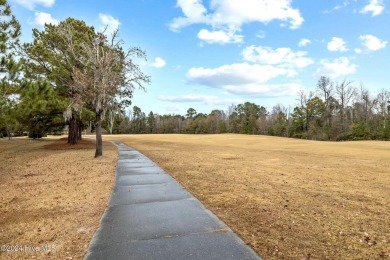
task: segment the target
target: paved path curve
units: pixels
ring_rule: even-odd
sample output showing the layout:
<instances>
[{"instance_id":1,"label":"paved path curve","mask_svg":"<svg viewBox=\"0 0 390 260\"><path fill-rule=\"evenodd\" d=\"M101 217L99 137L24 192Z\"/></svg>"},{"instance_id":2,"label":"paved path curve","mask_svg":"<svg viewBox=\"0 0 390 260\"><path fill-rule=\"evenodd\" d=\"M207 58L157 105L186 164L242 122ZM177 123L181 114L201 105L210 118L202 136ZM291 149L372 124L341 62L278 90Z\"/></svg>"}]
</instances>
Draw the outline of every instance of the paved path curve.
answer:
<instances>
[{"instance_id":1,"label":"paved path curve","mask_svg":"<svg viewBox=\"0 0 390 260\"><path fill-rule=\"evenodd\" d=\"M121 143L114 142L120 152L116 172L116 182L108 206L101 220L100 227L95 234L89 246L85 259L202 259L219 259L223 260L232 259L260 259L253 250L249 247L221 221L180 185L152 161L137 151Z\"/></svg>"}]
</instances>

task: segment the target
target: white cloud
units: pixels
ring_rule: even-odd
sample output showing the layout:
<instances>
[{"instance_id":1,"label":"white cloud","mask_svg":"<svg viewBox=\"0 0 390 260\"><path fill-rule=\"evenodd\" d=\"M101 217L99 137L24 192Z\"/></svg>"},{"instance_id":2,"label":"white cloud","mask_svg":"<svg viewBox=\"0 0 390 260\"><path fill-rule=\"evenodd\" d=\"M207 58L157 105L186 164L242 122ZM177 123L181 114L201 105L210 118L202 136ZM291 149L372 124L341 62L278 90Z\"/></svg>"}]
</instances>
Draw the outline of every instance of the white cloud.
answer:
<instances>
[{"instance_id":1,"label":"white cloud","mask_svg":"<svg viewBox=\"0 0 390 260\"><path fill-rule=\"evenodd\" d=\"M317 70L314 74L315 77L318 78L321 76L327 76L331 78L335 78L355 73L357 68L357 65L351 63L349 59L346 57L340 57L340 58L332 60L327 60L325 59L321 60L321 67L317 69Z\"/></svg>"},{"instance_id":2,"label":"white cloud","mask_svg":"<svg viewBox=\"0 0 390 260\"><path fill-rule=\"evenodd\" d=\"M161 96L157 99L164 101L177 102L181 103L194 102L199 102L208 105L223 105L235 103L240 103L244 101L241 99L222 99L217 96L206 95L196 94L187 94L189 95L175 96Z\"/></svg>"},{"instance_id":3,"label":"white cloud","mask_svg":"<svg viewBox=\"0 0 390 260\"><path fill-rule=\"evenodd\" d=\"M350 5L350 1L349 0L345 0L347 1L344 1L340 4L333 7L332 9L323 11L323 13L328 14L333 12L336 11L343 9L349 6ZM354 0L355 2L358 0Z\"/></svg>"},{"instance_id":4,"label":"white cloud","mask_svg":"<svg viewBox=\"0 0 390 260\"><path fill-rule=\"evenodd\" d=\"M35 12L35 16L34 20L36 24L42 27L46 24L51 24L56 25L60 22L58 20L54 19L51 15L51 14L43 12Z\"/></svg>"},{"instance_id":5,"label":"white cloud","mask_svg":"<svg viewBox=\"0 0 390 260\"><path fill-rule=\"evenodd\" d=\"M267 82L272 79L282 76L287 77L295 77L297 74L294 70L270 65L266 65L242 63L235 63L237 64L225 65L213 69L207 68L191 68L187 73L187 79L189 82L221 89L225 90L230 93L239 94L251 94L259 96L269 96L292 95L295 91L296 85L290 84L279 85L265 84Z\"/></svg>"},{"instance_id":6,"label":"white cloud","mask_svg":"<svg viewBox=\"0 0 390 260\"><path fill-rule=\"evenodd\" d=\"M362 53L362 50L359 48L355 48L354 52L355 50L355 53L359 54Z\"/></svg>"},{"instance_id":7,"label":"white cloud","mask_svg":"<svg viewBox=\"0 0 390 260\"><path fill-rule=\"evenodd\" d=\"M235 31L226 32L222 30L214 31L209 31L206 29L201 29L198 34L198 38L206 42L211 44L216 43L220 44L235 43L242 43L243 41L243 36L241 35L237 35L236 36Z\"/></svg>"},{"instance_id":8,"label":"white cloud","mask_svg":"<svg viewBox=\"0 0 390 260\"><path fill-rule=\"evenodd\" d=\"M150 66L157 68L161 68L165 66L166 65L166 61L159 57L156 57L153 63L150 64Z\"/></svg>"},{"instance_id":9,"label":"white cloud","mask_svg":"<svg viewBox=\"0 0 390 260\"><path fill-rule=\"evenodd\" d=\"M371 13L371 16L375 16L379 15L383 12L384 8L383 0L369 0L369 3L364 7L360 11L360 13L366 14L367 13Z\"/></svg>"},{"instance_id":10,"label":"white cloud","mask_svg":"<svg viewBox=\"0 0 390 260\"><path fill-rule=\"evenodd\" d=\"M274 20L280 20L283 22L289 22L291 29L296 29L300 27L304 20L301 15L299 10L291 7L291 0L215 0L211 0L209 13L201 0L177 0L177 7L181 8L184 15L185 16L174 18L170 25L170 30L177 31L192 24L201 23L210 25L214 28L226 28L238 30L244 24L255 22L268 23Z\"/></svg>"},{"instance_id":11,"label":"white cloud","mask_svg":"<svg viewBox=\"0 0 390 260\"><path fill-rule=\"evenodd\" d=\"M237 63L229 65L224 65L217 68L212 69L206 68L191 68L187 73L187 78L189 82L215 87L221 87L229 85L242 85L254 83L262 83L266 82L271 79L275 78L279 76L283 76L292 77L296 75L296 72L293 70L282 68L275 67L275 66L243 63Z\"/></svg>"},{"instance_id":12,"label":"white cloud","mask_svg":"<svg viewBox=\"0 0 390 260\"><path fill-rule=\"evenodd\" d=\"M343 1L343 3L334 7L333 10L337 10L345 8L350 4L349 1Z\"/></svg>"},{"instance_id":13,"label":"white cloud","mask_svg":"<svg viewBox=\"0 0 390 260\"><path fill-rule=\"evenodd\" d=\"M315 61L306 57L306 52L299 51L295 52L288 48L283 48L273 49L269 47L255 46L249 46L244 49L242 53L245 62L225 65L215 68L192 68L187 73L187 79L189 82L222 89L232 94L247 95L263 97L288 96L295 95L301 89L301 85L297 83L271 84L268 82L279 77L291 78L298 75L296 69L307 67Z\"/></svg>"},{"instance_id":14,"label":"white cloud","mask_svg":"<svg viewBox=\"0 0 390 260\"><path fill-rule=\"evenodd\" d=\"M219 24L219 23L223 24L239 26L245 23L256 22L267 23L275 20L279 20L290 23L290 28L295 29L300 27L304 20L301 16L299 10L291 7L291 0L277 0L279 1L271 0L211 0L211 9L215 10L213 17L213 22Z\"/></svg>"},{"instance_id":15,"label":"white cloud","mask_svg":"<svg viewBox=\"0 0 390 260\"><path fill-rule=\"evenodd\" d=\"M228 86L224 89L234 94L245 95L261 97L270 97L289 96L293 96L297 95L302 88L301 84L295 83L289 83L285 84L251 84L243 86Z\"/></svg>"},{"instance_id":16,"label":"white cloud","mask_svg":"<svg viewBox=\"0 0 390 260\"><path fill-rule=\"evenodd\" d=\"M17 3L23 6L28 9L32 10L34 9L36 5L41 5L46 7L50 7L54 5L55 1L56 0L13 0Z\"/></svg>"},{"instance_id":17,"label":"white cloud","mask_svg":"<svg viewBox=\"0 0 390 260\"><path fill-rule=\"evenodd\" d=\"M283 68L302 68L306 67L310 65L314 62L312 59L306 57L306 52L301 51L295 52L288 48L281 48L273 49L269 47L255 46L252 45L244 49L242 53L244 60L252 62L256 62L261 64L276 65Z\"/></svg>"},{"instance_id":18,"label":"white cloud","mask_svg":"<svg viewBox=\"0 0 390 260\"><path fill-rule=\"evenodd\" d=\"M362 42L362 45L366 47L368 50L372 51L376 51L386 47L387 43L387 41L383 41L380 39L372 35L362 35L359 37Z\"/></svg>"},{"instance_id":19,"label":"white cloud","mask_svg":"<svg viewBox=\"0 0 390 260\"><path fill-rule=\"evenodd\" d=\"M330 51L334 52L338 51L343 52L348 51L348 48L346 46L346 42L341 38L337 37L333 37L331 41L327 44L327 49Z\"/></svg>"},{"instance_id":20,"label":"white cloud","mask_svg":"<svg viewBox=\"0 0 390 260\"><path fill-rule=\"evenodd\" d=\"M121 23L120 24L119 20L110 15L99 13L99 18L101 23L100 30L102 30L102 31L106 29L106 33L109 34L113 33L114 31L118 29Z\"/></svg>"},{"instance_id":21,"label":"white cloud","mask_svg":"<svg viewBox=\"0 0 390 260\"><path fill-rule=\"evenodd\" d=\"M177 5L175 6L181 8L182 11L184 15L184 17L180 17L174 18L174 19L170 25L170 29L174 31L177 31L186 26L196 23L209 23L209 19L206 14L207 13L207 9L203 6L202 1L203 0L177 0Z\"/></svg>"},{"instance_id":22,"label":"white cloud","mask_svg":"<svg viewBox=\"0 0 390 260\"><path fill-rule=\"evenodd\" d=\"M299 47L304 47L310 44L311 44L311 40L304 38L303 39L302 38L298 44Z\"/></svg>"}]
</instances>

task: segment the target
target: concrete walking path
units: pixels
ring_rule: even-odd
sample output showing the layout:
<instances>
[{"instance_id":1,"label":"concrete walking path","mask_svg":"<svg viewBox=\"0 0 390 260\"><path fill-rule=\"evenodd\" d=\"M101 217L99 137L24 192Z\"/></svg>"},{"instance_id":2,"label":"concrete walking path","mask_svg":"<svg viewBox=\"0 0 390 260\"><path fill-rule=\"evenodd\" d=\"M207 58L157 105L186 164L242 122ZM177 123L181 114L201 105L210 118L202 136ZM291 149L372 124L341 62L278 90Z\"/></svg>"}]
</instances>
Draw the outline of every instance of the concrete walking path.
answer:
<instances>
[{"instance_id":1,"label":"concrete walking path","mask_svg":"<svg viewBox=\"0 0 390 260\"><path fill-rule=\"evenodd\" d=\"M101 220L100 227L95 234L89 246L88 251L84 259L201 259L260 259L253 250L249 247L221 221L171 177L167 174L152 161L137 151L121 143L115 143L119 151L119 156L116 173L116 182L108 206Z\"/></svg>"}]
</instances>

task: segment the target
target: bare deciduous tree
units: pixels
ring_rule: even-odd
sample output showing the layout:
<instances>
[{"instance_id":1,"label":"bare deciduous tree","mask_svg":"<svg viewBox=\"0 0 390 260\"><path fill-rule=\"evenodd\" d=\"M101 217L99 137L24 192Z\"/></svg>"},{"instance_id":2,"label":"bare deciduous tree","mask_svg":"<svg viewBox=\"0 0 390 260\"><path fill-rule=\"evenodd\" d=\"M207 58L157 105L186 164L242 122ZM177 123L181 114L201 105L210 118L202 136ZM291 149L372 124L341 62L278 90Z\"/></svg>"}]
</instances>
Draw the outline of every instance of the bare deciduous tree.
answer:
<instances>
[{"instance_id":1,"label":"bare deciduous tree","mask_svg":"<svg viewBox=\"0 0 390 260\"><path fill-rule=\"evenodd\" d=\"M306 91L302 90L299 93L299 101L300 107L304 113L305 116L304 125L305 130L308 130L309 122L309 113L307 107L307 102L313 98L314 94L314 92L310 91L307 93Z\"/></svg>"},{"instance_id":2,"label":"bare deciduous tree","mask_svg":"<svg viewBox=\"0 0 390 260\"><path fill-rule=\"evenodd\" d=\"M83 70L76 70L73 75L74 83L71 89L75 93L74 103L82 105L89 104L94 110L95 115L96 137L96 150L95 157L102 156L102 128L101 123L108 108L120 100L121 104L130 105L133 91L137 87L144 89L143 84L150 83L150 77L144 74L136 63L134 63L133 58L146 58L145 52L139 48L135 47L131 48L126 51L123 50L123 42L118 37L118 31L114 32L109 40L103 33L98 33L92 42L83 42L81 45L82 52L78 52L74 47L71 34L64 31L64 35L69 43L69 47L75 58L79 62L83 65Z\"/></svg>"},{"instance_id":3,"label":"bare deciduous tree","mask_svg":"<svg viewBox=\"0 0 390 260\"><path fill-rule=\"evenodd\" d=\"M329 127L331 127L332 115L332 110L331 99L333 92L334 88L333 84L330 79L330 78L323 76L321 76L317 84L317 91L324 99L324 103L326 111L325 110L326 124Z\"/></svg>"},{"instance_id":4,"label":"bare deciduous tree","mask_svg":"<svg viewBox=\"0 0 390 260\"><path fill-rule=\"evenodd\" d=\"M377 98L379 109L379 113L381 114L384 130L386 127L386 123L388 116L388 111L387 106L389 105L390 101L390 92L384 89L383 89L378 93Z\"/></svg>"},{"instance_id":5,"label":"bare deciduous tree","mask_svg":"<svg viewBox=\"0 0 390 260\"><path fill-rule=\"evenodd\" d=\"M369 90L366 88L365 88L363 84L361 84L359 89L357 90L359 91L358 96L360 100L360 102L362 106L362 117L364 122L367 123L369 119L372 115L373 109L377 102L376 103L376 99L373 99L371 98Z\"/></svg>"},{"instance_id":6,"label":"bare deciduous tree","mask_svg":"<svg viewBox=\"0 0 390 260\"><path fill-rule=\"evenodd\" d=\"M341 126L343 131L346 129L345 122L345 114L346 108L348 105L351 99L355 94L356 96L356 89L351 85L352 83L351 81L347 81L345 80L339 84L336 85L336 93L339 99L339 103L340 107L339 109L340 113Z\"/></svg>"}]
</instances>

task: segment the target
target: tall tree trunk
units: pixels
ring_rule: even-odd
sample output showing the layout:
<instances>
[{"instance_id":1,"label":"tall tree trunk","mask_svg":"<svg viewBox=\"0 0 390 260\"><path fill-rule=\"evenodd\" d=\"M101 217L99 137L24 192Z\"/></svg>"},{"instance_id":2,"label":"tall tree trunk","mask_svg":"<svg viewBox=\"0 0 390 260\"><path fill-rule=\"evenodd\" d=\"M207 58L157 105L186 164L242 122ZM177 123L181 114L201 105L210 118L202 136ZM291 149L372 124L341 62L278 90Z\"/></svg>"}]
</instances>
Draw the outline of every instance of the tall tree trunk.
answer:
<instances>
[{"instance_id":1,"label":"tall tree trunk","mask_svg":"<svg viewBox=\"0 0 390 260\"><path fill-rule=\"evenodd\" d=\"M81 140L82 140L82 133L83 125L81 121L78 126L78 134L77 138L78 136L78 141Z\"/></svg>"},{"instance_id":2,"label":"tall tree trunk","mask_svg":"<svg viewBox=\"0 0 390 260\"><path fill-rule=\"evenodd\" d=\"M101 118L101 112L97 112L96 115L96 123L95 121L96 127L96 147L95 158L101 156L102 156L102 135Z\"/></svg>"},{"instance_id":3,"label":"tall tree trunk","mask_svg":"<svg viewBox=\"0 0 390 260\"><path fill-rule=\"evenodd\" d=\"M12 140L11 131L11 129L10 131L7 125L6 130L8 136L8 140Z\"/></svg>"},{"instance_id":4,"label":"tall tree trunk","mask_svg":"<svg viewBox=\"0 0 390 260\"><path fill-rule=\"evenodd\" d=\"M78 141L78 127L77 123L76 114L75 112L72 112L72 116L69 121L68 141L68 144L72 144L72 145L77 143Z\"/></svg>"}]
</instances>

